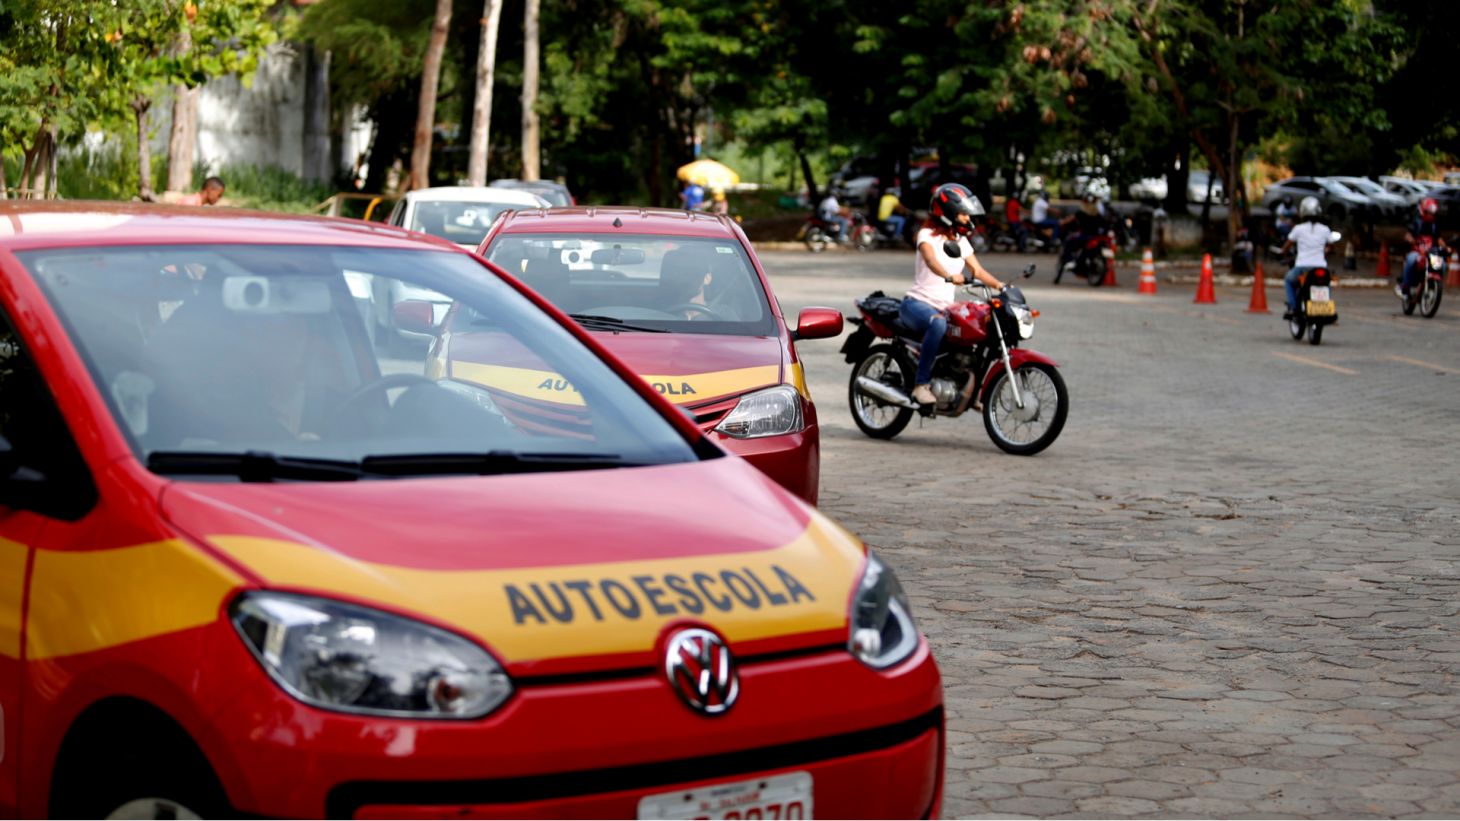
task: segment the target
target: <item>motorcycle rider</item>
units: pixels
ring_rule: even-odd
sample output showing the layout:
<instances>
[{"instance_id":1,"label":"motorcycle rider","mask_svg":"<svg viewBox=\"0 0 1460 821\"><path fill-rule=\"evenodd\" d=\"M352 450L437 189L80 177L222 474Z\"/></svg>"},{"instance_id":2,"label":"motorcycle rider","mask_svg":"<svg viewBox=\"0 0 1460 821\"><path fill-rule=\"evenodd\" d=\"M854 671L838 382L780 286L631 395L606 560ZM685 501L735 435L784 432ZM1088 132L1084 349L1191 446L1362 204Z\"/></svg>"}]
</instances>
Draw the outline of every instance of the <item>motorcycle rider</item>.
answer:
<instances>
[{"instance_id":1,"label":"motorcycle rider","mask_svg":"<svg viewBox=\"0 0 1460 821\"><path fill-rule=\"evenodd\" d=\"M932 192L928 218L916 234L915 282L904 298L899 313L899 321L909 328L923 333L912 399L923 405L933 405L937 400L930 387L932 367L947 327L946 311L955 304L955 286L967 282L964 271L996 291L1006 287L976 261L968 236L974 231L973 219L986 214L983 205L966 186L955 183L945 183ZM949 256L943 243L955 239L961 252L959 257Z\"/></svg>"},{"instance_id":2,"label":"motorcycle rider","mask_svg":"<svg viewBox=\"0 0 1460 821\"><path fill-rule=\"evenodd\" d=\"M1298 305L1297 286L1299 277L1312 270L1326 267L1326 252L1331 236L1331 228L1317 221L1323 210L1317 197L1309 196L1302 199L1298 207L1298 218L1300 222L1291 229L1282 247L1283 255L1296 246L1297 252L1293 268L1286 274L1284 281L1287 303L1284 319L1291 318Z\"/></svg>"},{"instance_id":3,"label":"motorcycle rider","mask_svg":"<svg viewBox=\"0 0 1460 821\"><path fill-rule=\"evenodd\" d=\"M1084 201L1081 209L1063 220L1061 226L1074 227L1074 232L1068 236L1064 242L1059 260L1056 267L1055 284L1059 283L1067 265L1075 260L1088 239L1104 232L1108 228L1105 219L1101 214L1099 206L1099 194L1094 191L1087 191L1084 196Z\"/></svg>"},{"instance_id":4,"label":"motorcycle rider","mask_svg":"<svg viewBox=\"0 0 1460 821\"><path fill-rule=\"evenodd\" d=\"M1417 245L1420 237L1430 237L1434 245L1443 250L1448 251L1448 247L1441 236L1437 218L1438 210L1438 201L1433 198L1426 198L1420 203L1418 218L1411 221L1406 230L1405 241L1412 246L1405 259L1401 281L1395 288L1396 295L1405 299L1418 282L1421 262Z\"/></svg>"},{"instance_id":5,"label":"motorcycle rider","mask_svg":"<svg viewBox=\"0 0 1460 821\"><path fill-rule=\"evenodd\" d=\"M1050 229L1052 241L1056 242L1060 241L1060 220L1050 215L1047 192L1041 188L1031 206L1031 214L1030 225L1038 230Z\"/></svg>"},{"instance_id":6,"label":"motorcycle rider","mask_svg":"<svg viewBox=\"0 0 1460 821\"><path fill-rule=\"evenodd\" d=\"M1019 253L1026 253L1028 231L1023 222L1022 208L1017 195L1012 193L1006 198L1005 207L1005 217L1008 228L1016 243L1016 248Z\"/></svg>"},{"instance_id":7,"label":"motorcycle rider","mask_svg":"<svg viewBox=\"0 0 1460 821\"><path fill-rule=\"evenodd\" d=\"M902 239L907 215L911 212L900 202L900 191L898 187L892 185L880 196L877 212L878 224L888 236Z\"/></svg>"},{"instance_id":8,"label":"motorcycle rider","mask_svg":"<svg viewBox=\"0 0 1460 821\"><path fill-rule=\"evenodd\" d=\"M842 215L842 208L837 195L837 191L833 188L828 188L826 195L819 204L817 212L820 219L830 225L835 227L836 231L834 238L838 243L844 243L850 240L850 228L848 219Z\"/></svg>"}]
</instances>

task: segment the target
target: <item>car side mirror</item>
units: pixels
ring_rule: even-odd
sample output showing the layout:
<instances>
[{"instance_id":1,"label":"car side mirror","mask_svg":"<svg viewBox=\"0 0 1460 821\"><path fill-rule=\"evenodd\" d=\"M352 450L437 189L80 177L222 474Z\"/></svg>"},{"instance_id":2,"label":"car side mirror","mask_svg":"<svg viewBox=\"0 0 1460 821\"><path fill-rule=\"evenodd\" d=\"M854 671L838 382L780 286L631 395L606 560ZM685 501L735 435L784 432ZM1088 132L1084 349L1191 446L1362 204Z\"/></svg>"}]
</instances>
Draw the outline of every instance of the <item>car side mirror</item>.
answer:
<instances>
[{"instance_id":1,"label":"car side mirror","mask_svg":"<svg viewBox=\"0 0 1460 821\"><path fill-rule=\"evenodd\" d=\"M841 312L832 308L810 307L802 310L799 315L797 326L793 335L793 340L830 338L840 335L843 329L844 319Z\"/></svg>"},{"instance_id":2,"label":"car side mirror","mask_svg":"<svg viewBox=\"0 0 1460 821\"><path fill-rule=\"evenodd\" d=\"M407 332L422 334L435 334L434 307L432 303L424 300L405 300L396 304L392 310L392 317L397 328Z\"/></svg>"}]
</instances>

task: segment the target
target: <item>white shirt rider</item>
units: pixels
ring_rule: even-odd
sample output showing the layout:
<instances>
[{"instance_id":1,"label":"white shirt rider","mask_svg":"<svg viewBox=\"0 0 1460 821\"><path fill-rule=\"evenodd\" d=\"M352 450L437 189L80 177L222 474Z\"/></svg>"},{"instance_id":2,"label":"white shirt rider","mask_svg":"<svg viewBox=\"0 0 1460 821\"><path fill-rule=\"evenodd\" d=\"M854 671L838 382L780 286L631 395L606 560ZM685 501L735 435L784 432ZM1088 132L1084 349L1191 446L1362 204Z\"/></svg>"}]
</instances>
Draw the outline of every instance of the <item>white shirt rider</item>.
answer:
<instances>
[{"instance_id":1,"label":"white shirt rider","mask_svg":"<svg viewBox=\"0 0 1460 821\"><path fill-rule=\"evenodd\" d=\"M915 284L905 295L931 305L939 310L946 310L956 303L956 286L950 277L963 271L966 259L972 258L973 250L967 236L960 236L957 242L962 253L961 257L950 257L943 247L944 237L929 227L924 227L916 233L915 246L929 245L941 270L936 272L928 264L922 253L915 254Z\"/></svg>"},{"instance_id":2,"label":"white shirt rider","mask_svg":"<svg viewBox=\"0 0 1460 821\"><path fill-rule=\"evenodd\" d=\"M1322 223L1314 222L1305 222L1296 226L1290 231L1288 239L1295 243L1297 254L1294 265L1295 268L1316 268L1327 267L1325 251L1330 240L1331 229Z\"/></svg>"}]
</instances>

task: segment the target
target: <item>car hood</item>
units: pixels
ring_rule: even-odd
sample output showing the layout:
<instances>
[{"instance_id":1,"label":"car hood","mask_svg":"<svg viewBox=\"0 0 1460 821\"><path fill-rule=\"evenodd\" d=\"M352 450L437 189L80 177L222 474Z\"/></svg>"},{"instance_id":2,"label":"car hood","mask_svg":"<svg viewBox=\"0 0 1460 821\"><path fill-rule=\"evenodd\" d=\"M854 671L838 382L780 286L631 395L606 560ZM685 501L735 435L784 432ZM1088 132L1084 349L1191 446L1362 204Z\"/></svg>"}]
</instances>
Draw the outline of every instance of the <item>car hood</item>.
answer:
<instances>
[{"instance_id":1,"label":"car hood","mask_svg":"<svg viewBox=\"0 0 1460 821\"><path fill-rule=\"evenodd\" d=\"M625 332L594 332L596 339L670 401L687 405L699 405L784 381L780 340L774 337L750 337L721 335ZM569 405L582 404L574 388L558 374L542 370L537 358L527 355L495 333L468 333L451 335L447 359L437 371L525 399Z\"/></svg>"},{"instance_id":2,"label":"car hood","mask_svg":"<svg viewBox=\"0 0 1460 821\"><path fill-rule=\"evenodd\" d=\"M259 586L350 600L431 622L481 641L516 675L550 675L656 666L655 650L668 627L699 622L722 634L742 657L845 643L849 599L866 557L860 541L733 456L693 463L600 471L331 483L246 484L172 483L161 496L163 515L176 527L225 559Z\"/></svg>"}]
</instances>

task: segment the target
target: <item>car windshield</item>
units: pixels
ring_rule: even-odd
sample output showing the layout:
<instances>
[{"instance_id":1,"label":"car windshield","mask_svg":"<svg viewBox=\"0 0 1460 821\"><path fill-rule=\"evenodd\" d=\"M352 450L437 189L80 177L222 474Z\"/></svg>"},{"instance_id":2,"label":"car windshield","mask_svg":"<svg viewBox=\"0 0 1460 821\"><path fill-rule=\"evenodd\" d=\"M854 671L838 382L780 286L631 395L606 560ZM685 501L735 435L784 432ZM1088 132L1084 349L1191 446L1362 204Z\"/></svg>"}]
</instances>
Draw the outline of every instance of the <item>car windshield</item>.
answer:
<instances>
[{"instance_id":1,"label":"car windshield","mask_svg":"<svg viewBox=\"0 0 1460 821\"><path fill-rule=\"evenodd\" d=\"M457 244L474 248L482 241L491 225L498 215L507 210L529 208L533 206L495 202L439 201L422 199L415 201L407 228L451 241Z\"/></svg>"},{"instance_id":2,"label":"car windshield","mask_svg":"<svg viewBox=\"0 0 1460 821\"><path fill-rule=\"evenodd\" d=\"M776 332L775 320L759 278L741 244L733 239L708 239L645 235L519 234L498 234L487 250L487 259L518 277L553 304L596 330L652 330L682 333L768 336Z\"/></svg>"},{"instance_id":3,"label":"car windshield","mask_svg":"<svg viewBox=\"0 0 1460 821\"><path fill-rule=\"evenodd\" d=\"M1348 187L1367 193L1374 194L1381 194L1385 193L1381 187L1374 183L1367 180L1359 179L1347 179L1343 181Z\"/></svg>"},{"instance_id":4,"label":"car windshield","mask_svg":"<svg viewBox=\"0 0 1460 821\"><path fill-rule=\"evenodd\" d=\"M164 246L36 250L17 254L42 285L88 365L92 377L138 457L161 474L172 465L187 473L229 472L227 457L253 456L255 463L307 459L367 468L357 479L375 475L369 465L389 463L394 474L468 472L656 464L694 460L693 449L667 420L574 336L469 255L442 251L303 246L179 245ZM479 319L471 367L456 368L437 331L462 310ZM551 379L570 385L578 401L567 411L525 398L520 384Z\"/></svg>"}]
</instances>

